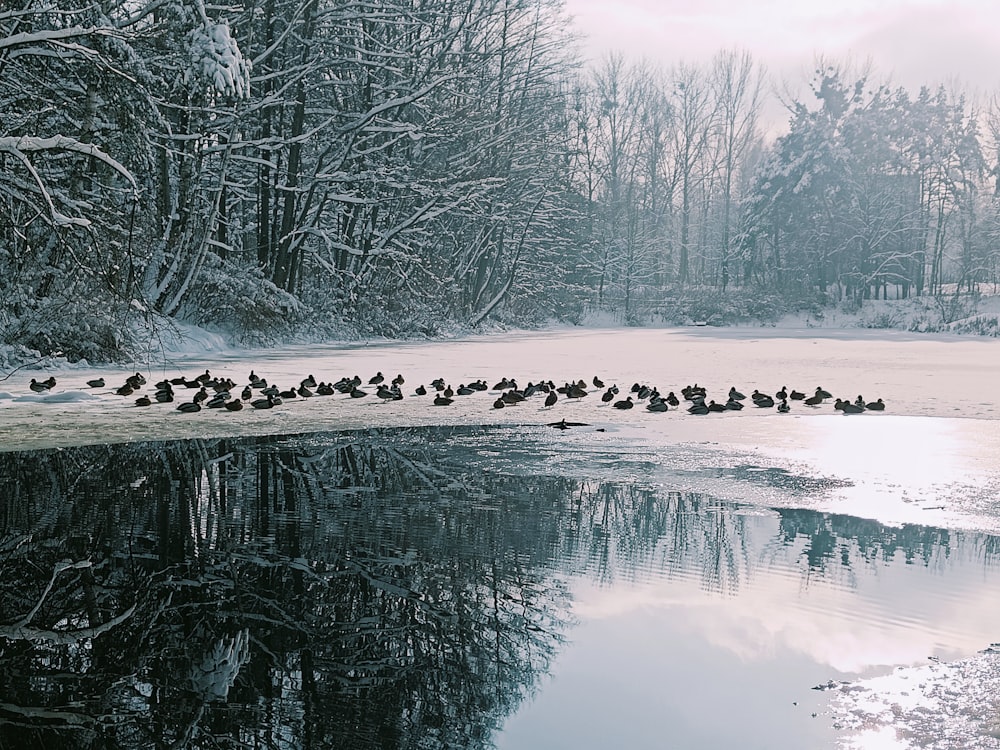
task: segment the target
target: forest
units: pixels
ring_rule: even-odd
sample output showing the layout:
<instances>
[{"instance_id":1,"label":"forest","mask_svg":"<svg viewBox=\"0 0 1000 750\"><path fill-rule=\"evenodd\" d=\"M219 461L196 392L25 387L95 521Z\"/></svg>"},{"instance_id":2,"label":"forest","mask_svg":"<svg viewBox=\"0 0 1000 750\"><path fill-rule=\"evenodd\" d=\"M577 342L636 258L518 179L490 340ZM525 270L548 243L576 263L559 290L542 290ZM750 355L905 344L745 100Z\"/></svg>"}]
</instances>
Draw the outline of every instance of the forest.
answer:
<instances>
[{"instance_id":1,"label":"forest","mask_svg":"<svg viewBox=\"0 0 1000 750\"><path fill-rule=\"evenodd\" d=\"M618 54L587 62L561 0L239 0L218 6L199 0L10 0L0 12L0 344L95 361L124 360L150 328L178 320L225 332L238 342L437 335L448 326L537 325L553 319L578 323L598 311L625 323L766 320L782 312L914 297L949 300L995 288L998 270L1000 105L952 86L892 87L871 69L819 59L805 95L779 94L763 66L740 50L720 50L710 63L659 67ZM761 118L766 101L778 95L787 115L778 135Z\"/></svg>"}]
</instances>

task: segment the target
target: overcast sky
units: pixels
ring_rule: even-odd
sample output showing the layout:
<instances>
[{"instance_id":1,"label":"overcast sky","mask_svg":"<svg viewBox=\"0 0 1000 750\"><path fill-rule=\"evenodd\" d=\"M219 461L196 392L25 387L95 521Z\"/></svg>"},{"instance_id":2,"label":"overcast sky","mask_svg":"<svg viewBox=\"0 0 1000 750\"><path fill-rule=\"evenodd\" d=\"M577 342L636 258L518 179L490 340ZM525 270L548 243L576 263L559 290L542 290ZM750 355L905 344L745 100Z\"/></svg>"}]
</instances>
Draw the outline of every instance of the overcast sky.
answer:
<instances>
[{"instance_id":1,"label":"overcast sky","mask_svg":"<svg viewBox=\"0 0 1000 750\"><path fill-rule=\"evenodd\" d=\"M780 80L801 81L811 68L816 54L858 62L871 58L877 72L914 91L922 83L934 84L959 80L969 91L992 92L1000 89L1000 0L709 0L566 0L567 11L576 18L574 26L586 36L584 51L595 57L612 50L669 64L682 60L693 63L708 60L720 49L747 49Z\"/></svg>"}]
</instances>

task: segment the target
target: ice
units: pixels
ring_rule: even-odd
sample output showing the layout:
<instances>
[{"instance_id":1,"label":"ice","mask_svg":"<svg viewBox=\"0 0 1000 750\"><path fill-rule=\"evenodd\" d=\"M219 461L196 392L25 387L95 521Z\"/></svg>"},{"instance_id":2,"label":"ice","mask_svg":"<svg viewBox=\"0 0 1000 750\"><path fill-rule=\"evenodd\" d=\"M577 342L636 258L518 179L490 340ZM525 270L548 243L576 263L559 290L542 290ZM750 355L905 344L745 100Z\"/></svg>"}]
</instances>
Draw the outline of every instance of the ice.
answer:
<instances>
[{"instance_id":1,"label":"ice","mask_svg":"<svg viewBox=\"0 0 1000 750\"><path fill-rule=\"evenodd\" d=\"M33 394L27 384L38 372L19 371L6 381L6 397L0 398L0 449L13 450L114 442L431 425L503 425L551 444L553 465L570 472L586 469L642 473L650 463L671 474L671 480L729 499L784 504L803 501L799 484L823 479L829 490L814 494L817 509L853 514L895 524L918 523L1000 532L996 506L1000 452L1000 394L993 381L1000 354L1000 340L942 335L919 335L886 331L793 329L555 329L423 342L361 342L240 351L228 348L211 335L188 336L185 348L167 352L155 362L126 368L46 369L59 383L51 393ZM548 410L537 399L512 408L493 409L494 391L457 398L450 407L433 407L429 397L412 397L415 387L441 376L454 387L482 378L491 386L505 375L524 385L541 380L590 382L595 375L627 392L633 383L648 383L668 392L696 382L708 388L710 398L724 399L729 387L772 393L784 386L810 393L820 385L842 398L885 399L888 411L844 417L827 404L815 409L795 403L789 415L750 406L739 412L696 417L683 412L649 413L643 407L624 412L602 405L596 389L578 402L561 401ZM358 375L365 382L377 372L405 377L403 401L380 403L369 386L369 397L355 400L342 395L293 400L272 410L178 412L173 404L138 407L113 391L138 369L151 384L165 377L196 375L206 370L244 385L251 371L286 389L310 374L327 381ZM543 426L564 418L589 425L560 433ZM738 467L759 466L761 474L735 482L731 473ZM90 390L85 381L102 375L108 387ZM188 400L193 391L178 387L177 400ZM635 455L634 466L618 459Z\"/></svg>"}]
</instances>

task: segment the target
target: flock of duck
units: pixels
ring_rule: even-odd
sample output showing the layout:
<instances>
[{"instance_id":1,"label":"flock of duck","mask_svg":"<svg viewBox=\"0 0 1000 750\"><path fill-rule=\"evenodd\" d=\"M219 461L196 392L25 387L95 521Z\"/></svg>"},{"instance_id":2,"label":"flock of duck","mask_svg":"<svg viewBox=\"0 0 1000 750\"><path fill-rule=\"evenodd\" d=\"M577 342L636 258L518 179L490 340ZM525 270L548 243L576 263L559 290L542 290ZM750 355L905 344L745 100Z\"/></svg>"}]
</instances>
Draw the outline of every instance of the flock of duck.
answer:
<instances>
[{"instance_id":1,"label":"flock of duck","mask_svg":"<svg viewBox=\"0 0 1000 750\"><path fill-rule=\"evenodd\" d=\"M885 411L883 399L867 401L859 394L853 401L837 398L820 386L811 395L783 387L771 396L754 389L749 398L732 386L724 400L709 399L706 387L693 384L680 389L680 398L672 390L663 395L658 388L636 382L623 398L617 385L607 385L596 375L588 385L584 380L568 381L558 388L552 380L519 386L516 380L505 377L491 387L483 380L460 384L455 390L442 377L416 388L411 396L429 398L434 406L449 406L458 399L489 391L498 394L493 402L493 409L512 407L530 400L540 400L544 408L551 409L561 400L578 401L598 392L601 404L626 411L642 405L650 413L685 409L689 414L698 415L742 410L747 404L788 414L794 401L815 408L832 401L834 409L846 414L858 414L868 411ZM158 381L151 393L142 393L133 400L136 407L147 407L157 403L175 403L178 411L189 413L205 408L238 411L244 408L271 409L291 400L340 394L356 400L371 395L384 402L402 400L405 380L401 373L388 381L381 371L365 382L357 375L333 382L317 381L311 373L295 387L282 389L251 371L247 382L241 386L229 378L215 377L208 370L192 378L180 377ZM143 390L148 382L138 371L113 390L121 397L131 397ZM30 390L39 393L51 391L57 384L54 376L42 381L31 378ZM107 388L105 378L98 378L85 382L90 389ZM549 426L564 428L572 425L564 420ZM179 394L192 392L190 397Z\"/></svg>"}]
</instances>

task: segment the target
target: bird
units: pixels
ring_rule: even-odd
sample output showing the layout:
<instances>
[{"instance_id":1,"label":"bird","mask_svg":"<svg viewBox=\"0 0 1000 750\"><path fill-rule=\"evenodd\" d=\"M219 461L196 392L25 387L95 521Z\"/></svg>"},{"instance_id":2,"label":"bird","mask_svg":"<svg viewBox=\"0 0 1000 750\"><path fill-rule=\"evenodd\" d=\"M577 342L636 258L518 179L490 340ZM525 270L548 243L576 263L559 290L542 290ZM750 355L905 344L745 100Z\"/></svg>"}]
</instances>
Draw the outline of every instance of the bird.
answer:
<instances>
[{"instance_id":1,"label":"bird","mask_svg":"<svg viewBox=\"0 0 1000 750\"><path fill-rule=\"evenodd\" d=\"M185 402L178 405L177 410L186 413L190 413L197 412L201 410L201 404L196 401L192 401L188 402Z\"/></svg>"},{"instance_id":2,"label":"bird","mask_svg":"<svg viewBox=\"0 0 1000 750\"><path fill-rule=\"evenodd\" d=\"M613 404L614 408L625 410L632 409L634 405L630 395L625 400L621 400L617 401Z\"/></svg>"},{"instance_id":3,"label":"bird","mask_svg":"<svg viewBox=\"0 0 1000 750\"><path fill-rule=\"evenodd\" d=\"M615 397L615 393L612 388L608 388L608 390L602 395L601 399L603 403L608 403L612 401Z\"/></svg>"},{"instance_id":4,"label":"bird","mask_svg":"<svg viewBox=\"0 0 1000 750\"><path fill-rule=\"evenodd\" d=\"M39 382L32 378L29 387L33 391L38 393L45 392L50 390L50 386L45 382Z\"/></svg>"},{"instance_id":5,"label":"bird","mask_svg":"<svg viewBox=\"0 0 1000 750\"><path fill-rule=\"evenodd\" d=\"M231 398L228 393L219 393L206 402L206 406L211 409L220 408L224 406Z\"/></svg>"},{"instance_id":6,"label":"bird","mask_svg":"<svg viewBox=\"0 0 1000 750\"><path fill-rule=\"evenodd\" d=\"M734 386L730 388L728 396L729 400L741 401L746 399L746 396L742 393L736 390Z\"/></svg>"},{"instance_id":7,"label":"bird","mask_svg":"<svg viewBox=\"0 0 1000 750\"><path fill-rule=\"evenodd\" d=\"M733 399L729 399L726 403L725 406L726 409L736 411L741 410L745 407L741 401Z\"/></svg>"},{"instance_id":8,"label":"bird","mask_svg":"<svg viewBox=\"0 0 1000 750\"><path fill-rule=\"evenodd\" d=\"M699 401L688 407L687 411L691 414L696 415L707 415L710 411L709 407L703 401Z\"/></svg>"},{"instance_id":9,"label":"bird","mask_svg":"<svg viewBox=\"0 0 1000 750\"><path fill-rule=\"evenodd\" d=\"M229 411L240 411L243 407L243 401L239 399L233 399L224 403L224 408Z\"/></svg>"},{"instance_id":10,"label":"bird","mask_svg":"<svg viewBox=\"0 0 1000 750\"><path fill-rule=\"evenodd\" d=\"M859 414L863 412L864 408L854 403L837 399L835 403L835 408L841 411L845 414Z\"/></svg>"},{"instance_id":11,"label":"bird","mask_svg":"<svg viewBox=\"0 0 1000 750\"><path fill-rule=\"evenodd\" d=\"M548 393L545 399L544 406L550 408L556 404L558 397L557 392L553 390Z\"/></svg>"},{"instance_id":12,"label":"bird","mask_svg":"<svg viewBox=\"0 0 1000 750\"><path fill-rule=\"evenodd\" d=\"M252 397L252 392L251 387L248 385L244 387L241 393L241 399L244 401L249 401Z\"/></svg>"},{"instance_id":13,"label":"bird","mask_svg":"<svg viewBox=\"0 0 1000 750\"><path fill-rule=\"evenodd\" d=\"M775 404L774 399L766 394L762 394L760 398L755 398L754 401L755 405L762 408L772 408Z\"/></svg>"},{"instance_id":14,"label":"bird","mask_svg":"<svg viewBox=\"0 0 1000 750\"><path fill-rule=\"evenodd\" d=\"M865 406L867 410L876 411L884 411L885 405L882 398L878 398L876 401L867 403Z\"/></svg>"},{"instance_id":15,"label":"bird","mask_svg":"<svg viewBox=\"0 0 1000 750\"><path fill-rule=\"evenodd\" d=\"M101 378L92 379L87 381L87 385L92 388L101 388L105 387L105 380L102 376Z\"/></svg>"},{"instance_id":16,"label":"bird","mask_svg":"<svg viewBox=\"0 0 1000 750\"><path fill-rule=\"evenodd\" d=\"M278 403L273 395L269 394L264 398L251 401L250 404L254 409L269 409L274 407Z\"/></svg>"},{"instance_id":17,"label":"bird","mask_svg":"<svg viewBox=\"0 0 1000 750\"><path fill-rule=\"evenodd\" d=\"M717 404L714 400L710 400L708 406L709 412L722 412L727 410L727 407L723 404Z\"/></svg>"},{"instance_id":18,"label":"bird","mask_svg":"<svg viewBox=\"0 0 1000 750\"><path fill-rule=\"evenodd\" d=\"M583 426L589 426L585 423L575 422L570 422L564 419L557 422L549 423L548 422L546 426L552 427L556 429L564 430L568 429L572 427Z\"/></svg>"},{"instance_id":19,"label":"bird","mask_svg":"<svg viewBox=\"0 0 1000 750\"><path fill-rule=\"evenodd\" d=\"M424 385L419 385L415 390L414 395L421 396L428 394L426 388Z\"/></svg>"},{"instance_id":20,"label":"bird","mask_svg":"<svg viewBox=\"0 0 1000 750\"><path fill-rule=\"evenodd\" d=\"M600 389L604 389L604 384L599 377L595 375L592 382L595 388Z\"/></svg>"},{"instance_id":21,"label":"bird","mask_svg":"<svg viewBox=\"0 0 1000 750\"><path fill-rule=\"evenodd\" d=\"M384 380L384 376L381 371L378 371L375 376L371 377L368 382L369 385L377 385L381 384Z\"/></svg>"},{"instance_id":22,"label":"bird","mask_svg":"<svg viewBox=\"0 0 1000 750\"><path fill-rule=\"evenodd\" d=\"M367 396L368 394L367 392L360 389L355 385L349 392L350 398L361 398Z\"/></svg>"},{"instance_id":23,"label":"bird","mask_svg":"<svg viewBox=\"0 0 1000 750\"><path fill-rule=\"evenodd\" d=\"M313 397L314 393L304 384L303 384L298 387L297 391L298 396L305 398Z\"/></svg>"},{"instance_id":24,"label":"bird","mask_svg":"<svg viewBox=\"0 0 1000 750\"><path fill-rule=\"evenodd\" d=\"M786 413L790 412L790 407L787 401L783 399L777 406L777 411L780 413Z\"/></svg>"},{"instance_id":25,"label":"bird","mask_svg":"<svg viewBox=\"0 0 1000 750\"><path fill-rule=\"evenodd\" d=\"M679 407L679 400L676 396L673 391L670 391L665 399L668 405L675 407Z\"/></svg>"},{"instance_id":26,"label":"bird","mask_svg":"<svg viewBox=\"0 0 1000 750\"><path fill-rule=\"evenodd\" d=\"M300 381L300 387L307 389L315 389L317 386L317 382L312 374L309 374L306 378Z\"/></svg>"},{"instance_id":27,"label":"bird","mask_svg":"<svg viewBox=\"0 0 1000 750\"><path fill-rule=\"evenodd\" d=\"M778 401L786 400L788 396L787 395L787 390L786 386L782 386L780 390L776 392L775 397Z\"/></svg>"},{"instance_id":28,"label":"bird","mask_svg":"<svg viewBox=\"0 0 1000 750\"><path fill-rule=\"evenodd\" d=\"M437 395L434 399L434 405L439 406L445 406L449 405L453 403L453 399L449 397L442 395Z\"/></svg>"},{"instance_id":29,"label":"bird","mask_svg":"<svg viewBox=\"0 0 1000 750\"><path fill-rule=\"evenodd\" d=\"M806 398L804 393L798 391L793 389L793 390L789 392L789 399L794 400L803 400Z\"/></svg>"},{"instance_id":30,"label":"bird","mask_svg":"<svg viewBox=\"0 0 1000 750\"><path fill-rule=\"evenodd\" d=\"M506 403L502 397L498 397L493 403L493 409L501 409L505 407Z\"/></svg>"},{"instance_id":31,"label":"bird","mask_svg":"<svg viewBox=\"0 0 1000 750\"><path fill-rule=\"evenodd\" d=\"M661 412L666 412L668 409L668 405L665 401L657 399L659 400L652 401L646 406L647 411L660 413Z\"/></svg>"},{"instance_id":32,"label":"bird","mask_svg":"<svg viewBox=\"0 0 1000 750\"><path fill-rule=\"evenodd\" d=\"M116 389L115 394L123 396L130 396L134 392L134 388L128 383L125 384Z\"/></svg>"},{"instance_id":33,"label":"bird","mask_svg":"<svg viewBox=\"0 0 1000 750\"><path fill-rule=\"evenodd\" d=\"M821 387L817 387L815 393L816 396L820 396L823 400L824 399L832 398L832 394Z\"/></svg>"},{"instance_id":34,"label":"bird","mask_svg":"<svg viewBox=\"0 0 1000 750\"><path fill-rule=\"evenodd\" d=\"M817 406L823 402L823 398L818 394L804 399L804 404L811 406Z\"/></svg>"},{"instance_id":35,"label":"bird","mask_svg":"<svg viewBox=\"0 0 1000 750\"><path fill-rule=\"evenodd\" d=\"M135 405L139 407L150 406L152 402L148 396L144 395L135 400Z\"/></svg>"}]
</instances>

